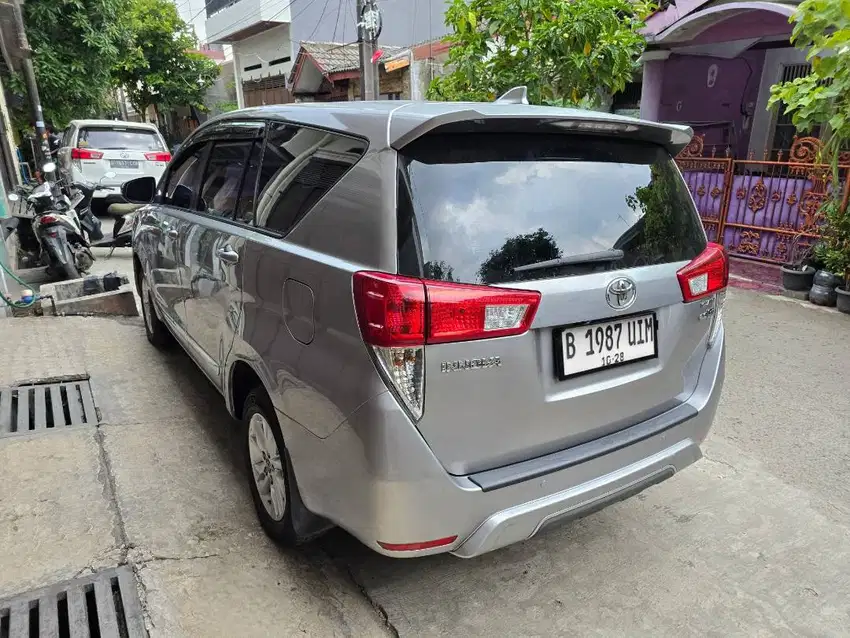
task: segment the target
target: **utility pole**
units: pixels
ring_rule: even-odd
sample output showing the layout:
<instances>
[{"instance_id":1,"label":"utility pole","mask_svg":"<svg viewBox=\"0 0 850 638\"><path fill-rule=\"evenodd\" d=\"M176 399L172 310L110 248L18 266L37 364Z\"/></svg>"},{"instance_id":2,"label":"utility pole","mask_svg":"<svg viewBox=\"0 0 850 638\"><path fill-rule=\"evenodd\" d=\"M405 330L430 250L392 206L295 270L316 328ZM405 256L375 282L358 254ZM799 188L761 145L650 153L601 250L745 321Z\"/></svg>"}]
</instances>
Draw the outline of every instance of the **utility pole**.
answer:
<instances>
[{"instance_id":1,"label":"utility pole","mask_svg":"<svg viewBox=\"0 0 850 638\"><path fill-rule=\"evenodd\" d=\"M362 100L377 100L379 95L379 75L375 59L375 54L377 47L377 40L380 35L382 27L382 16L374 0L357 0L358 34L360 69L360 96Z\"/></svg>"},{"instance_id":2,"label":"utility pole","mask_svg":"<svg viewBox=\"0 0 850 638\"><path fill-rule=\"evenodd\" d=\"M33 118L38 142L35 146L37 163L36 170L40 171L42 166L50 159L50 152L42 107L39 96L32 59L32 51L27 40L23 17L23 0L14 0L14 14L20 49L23 55L21 66L31 105Z\"/></svg>"}]
</instances>

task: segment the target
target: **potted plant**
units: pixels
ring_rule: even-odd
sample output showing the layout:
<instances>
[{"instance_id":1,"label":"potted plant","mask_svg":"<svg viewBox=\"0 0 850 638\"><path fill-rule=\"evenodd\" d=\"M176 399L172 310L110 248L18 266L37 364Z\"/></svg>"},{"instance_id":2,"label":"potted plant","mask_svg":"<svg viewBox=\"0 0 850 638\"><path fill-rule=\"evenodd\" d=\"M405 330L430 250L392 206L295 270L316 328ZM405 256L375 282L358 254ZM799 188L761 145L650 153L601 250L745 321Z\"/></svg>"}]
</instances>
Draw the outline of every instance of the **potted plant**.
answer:
<instances>
[{"instance_id":1,"label":"potted plant","mask_svg":"<svg viewBox=\"0 0 850 638\"><path fill-rule=\"evenodd\" d=\"M831 173L832 198L822 207L824 222L821 228L824 239L823 256L826 268L816 273L810 295L811 302L828 304L837 297L835 287L842 283L842 309L847 305L846 295L850 287L847 277L850 266L850 212L850 183L841 178L840 157L850 143L850 48L850 18L846 10L846 3L833 0L802 0L795 10L791 42L806 54L807 61L811 62L811 71L805 76L772 86L768 108L781 105L798 131L807 133L818 129L821 144L816 163L827 165Z\"/></svg>"},{"instance_id":2,"label":"potted plant","mask_svg":"<svg viewBox=\"0 0 850 638\"><path fill-rule=\"evenodd\" d=\"M830 306L837 305L840 299L841 311L850 313L850 260L850 210L838 200L832 199L824 204L821 210L824 216L824 223L822 227L823 238L816 251L819 260L824 265L815 275L809 297L814 304Z\"/></svg>"},{"instance_id":3,"label":"potted plant","mask_svg":"<svg viewBox=\"0 0 850 638\"><path fill-rule=\"evenodd\" d=\"M812 263L814 256L814 244L806 242L806 236L802 233L798 233L792 240L789 252L789 260L781 266L782 282L784 289L797 292L807 292L811 289L816 269Z\"/></svg>"}]
</instances>

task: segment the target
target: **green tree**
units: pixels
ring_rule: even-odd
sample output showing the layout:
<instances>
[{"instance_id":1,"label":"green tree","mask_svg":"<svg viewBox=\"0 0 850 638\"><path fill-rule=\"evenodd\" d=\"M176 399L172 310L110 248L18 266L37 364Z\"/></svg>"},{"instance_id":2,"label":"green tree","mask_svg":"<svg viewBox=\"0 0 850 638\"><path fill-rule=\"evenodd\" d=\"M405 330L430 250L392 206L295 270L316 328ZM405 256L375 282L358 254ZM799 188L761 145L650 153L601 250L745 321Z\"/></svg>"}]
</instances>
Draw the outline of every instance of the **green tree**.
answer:
<instances>
[{"instance_id":1,"label":"green tree","mask_svg":"<svg viewBox=\"0 0 850 638\"><path fill-rule=\"evenodd\" d=\"M178 106L192 106L205 111L204 99L207 90L219 75L219 66L207 57L194 51L198 45L193 31L180 17L172 0L130 0L128 23L132 39L131 44L114 68L114 80L124 87L129 100L137 112L145 114L151 105L158 111Z\"/></svg>"},{"instance_id":2,"label":"green tree","mask_svg":"<svg viewBox=\"0 0 850 638\"><path fill-rule=\"evenodd\" d=\"M128 43L128 34L123 20L128 0L39 0L24 3L24 16L36 74L40 97L46 118L59 126L74 118L95 117L103 114L103 108L111 86L111 71L115 59ZM26 125L32 120L27 100L23 100L23 105L15 111L14 116L17 124ZM11 93L26 97L26 90L21 77L13 76L10 83Z\"/></svg>"},{"instance_id":3,"label":"green tree","mask_svg":"<svg viewBox=\"0 0 850 638\"><path fill-rule=\"evenodd\" d=\"M516 267L558 259L563 255L552 234L540 227L537 231L508 238L500 249L491 251L485 261L479 268L478 275L481 281L486 284L502 281L511 274Z\"/></svg>"},{"instance_id":4,"label":"green tree","mask_svg":"<svg viewBox=\"0 0 850 638\"><path fill-rule=\"evenodd\" d=\"M612 0L454 0L445 15L446 24L452 31L448 65L451 70L447 75L434 79L429 90L430 99L487 101L515 86L524 85L528 87L530 101L537 104L598 106L604 95L622 90L638 68L637 61L645 47L645 40L639 32L644 25L643 19L655 7L646 1Z\"/></svg>"},{"instance_id":5,"label":"green tree","mask_svg":"<svg viewBox=\"0 0 850 638\"><path fill-rule=\"evenodd\" d=\"M845 276L845 289L850 290L850 210L848 206L848 188L843 195L837 191L841 182L839 172L839 156L842 149L850 148L850 0L804 0L799 5L792 19L795 23L791 39L795 46L807 51L807 59L812 63L812 70L807 76L772 86L768 109L782 103L798 131L807 132L819 127L823 147L820 160L829 163L832 170L833 198L827 200L821 210L825 220L822 230L824 239L820 252L829 269Z\"/></svg>"}]
</instances>

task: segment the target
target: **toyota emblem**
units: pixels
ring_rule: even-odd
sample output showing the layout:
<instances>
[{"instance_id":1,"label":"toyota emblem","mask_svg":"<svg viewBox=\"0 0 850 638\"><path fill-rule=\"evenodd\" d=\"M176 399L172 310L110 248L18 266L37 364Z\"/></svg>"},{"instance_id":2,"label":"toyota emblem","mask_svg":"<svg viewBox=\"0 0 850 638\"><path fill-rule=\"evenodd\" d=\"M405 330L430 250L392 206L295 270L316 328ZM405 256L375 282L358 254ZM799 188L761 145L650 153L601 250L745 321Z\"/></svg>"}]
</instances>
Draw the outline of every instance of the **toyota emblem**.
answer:
<instances>
[{"instance_id":1,"label":"toyota emblem","mask_svg":"<svg viewBox=\"0 0 850 638\"><path fill-rule=\"evenodd\" d=\"M606 294L606 299L609 306L614 309L619 310L623 310L629 308L634 302L636 298L636 286L633 281L625 277L621 277L610 282L607 287Z\"/></svg>"},{"instance_id":2,"label":"toyota emblem","mask_svg":"<svg viewBox=\"0 0 850 638\"><path fill-rule=\"evenodd\" d=\"M119 154L122 159L126 159L129 158L129 153L125 152L123 152Z\"/></svg>"}]
</instances>

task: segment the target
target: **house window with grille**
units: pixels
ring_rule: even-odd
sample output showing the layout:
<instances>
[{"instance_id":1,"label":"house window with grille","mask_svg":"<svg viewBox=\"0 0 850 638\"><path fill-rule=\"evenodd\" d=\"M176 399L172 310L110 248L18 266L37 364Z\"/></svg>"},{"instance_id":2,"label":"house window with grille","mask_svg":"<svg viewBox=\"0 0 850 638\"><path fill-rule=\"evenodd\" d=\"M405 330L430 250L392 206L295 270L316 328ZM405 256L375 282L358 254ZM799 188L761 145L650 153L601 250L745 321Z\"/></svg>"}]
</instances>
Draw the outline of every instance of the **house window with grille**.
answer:
<instances>
[{"instance_id":1,"label":"house window with grille","mask_svg":"<svg viewBox=\"0 0 850 638\"><path fill-rule=\"evenodd\" d=\"M787 160L795 137L798 132L792 121L791 115L784 112L784 106L780 105L776 117L770 151L770 160L778 160L780 153L783 160ZM810 63L784 65L782 75L781 82L789 82L809 75L812 69ZM805 133L806 136L818 137L820 133L820 127L815 127L814 129Z\"/></svg>"}]
</instances>

